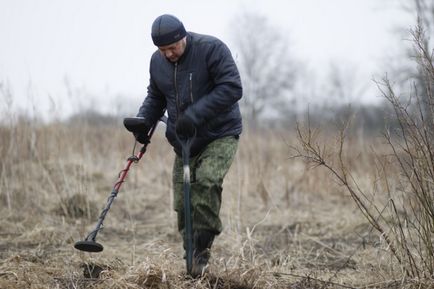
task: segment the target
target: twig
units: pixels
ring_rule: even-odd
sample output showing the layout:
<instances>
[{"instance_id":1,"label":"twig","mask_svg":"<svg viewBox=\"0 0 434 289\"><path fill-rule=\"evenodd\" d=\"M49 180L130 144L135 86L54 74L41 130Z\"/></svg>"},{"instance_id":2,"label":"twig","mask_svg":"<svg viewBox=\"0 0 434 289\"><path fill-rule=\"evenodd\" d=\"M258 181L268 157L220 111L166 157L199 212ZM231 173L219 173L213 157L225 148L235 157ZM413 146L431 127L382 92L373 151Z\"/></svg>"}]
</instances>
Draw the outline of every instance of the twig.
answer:
<instances>
[{"instance_id":1,"label":"twig","mask_svg":"<svg viewBox=\"0 0 434 289\"><path fill-rule=\"evenodd\" d=\"M308 276L299 275L291 273L273 272L266 272L272 274L275 276L280 276L278 275L285 276L289 276L297 278L309 279L328 285L335 285L344 288L357 289L357 287L353 287L348 285L346 285L334 282L322 280L320 279Z\"/></svg>"},{"instance_id":2,"label":"twig","mask_svg":"<svg viewBox=\"0 0 434 289\"><path fill-rule=\"evenodd\" d=\"M9 271L3 271L5 272L0 272L0 276L11 275L13 275L18 281L18 276L15 272Z\"/></svg>"}]
</instances>

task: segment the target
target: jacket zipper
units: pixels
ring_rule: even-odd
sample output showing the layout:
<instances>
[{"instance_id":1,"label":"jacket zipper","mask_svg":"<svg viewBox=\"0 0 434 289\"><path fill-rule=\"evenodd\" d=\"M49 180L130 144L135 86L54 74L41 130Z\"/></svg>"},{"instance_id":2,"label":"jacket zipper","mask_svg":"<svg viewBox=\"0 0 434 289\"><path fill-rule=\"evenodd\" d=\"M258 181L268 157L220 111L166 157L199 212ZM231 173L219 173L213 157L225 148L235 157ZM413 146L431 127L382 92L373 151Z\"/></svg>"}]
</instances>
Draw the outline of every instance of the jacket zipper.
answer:
<instances>
[{"instance_id":1,"label":"jacket zipper","mask_svg":"<svg viewBox=\"0 0 434 289\"><path fill-rule=\"evenodd\" d=\"M177 70L178 64L176 61L174 71L174 81L175 95L176 101L177 117L177 119L180 114L180 108L179 99L177 83Z\"/></svg>"}]
</instances>

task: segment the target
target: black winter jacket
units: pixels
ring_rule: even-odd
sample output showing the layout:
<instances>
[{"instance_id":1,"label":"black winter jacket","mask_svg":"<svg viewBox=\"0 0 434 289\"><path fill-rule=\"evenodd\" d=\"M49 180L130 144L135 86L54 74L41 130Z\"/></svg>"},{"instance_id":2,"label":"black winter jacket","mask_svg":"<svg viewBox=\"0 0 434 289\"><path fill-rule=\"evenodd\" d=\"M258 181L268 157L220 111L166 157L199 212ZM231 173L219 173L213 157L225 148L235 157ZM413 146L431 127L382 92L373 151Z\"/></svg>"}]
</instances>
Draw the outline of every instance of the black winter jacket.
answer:
<instances>
[{"instance_id":1,"label":"black winter jacket","mask_svg":"<svg viewBox=\"0 0 434 289\"><path fill-rule=\"evenodd\" d=\"M187 43L184 53L176 64L168 60L158 50L152 55L150 65L150 81L147 96L139 110L138 116L143 117L151 124L157 122L167 108L168 115L166 135L169 142L173 147L176 153L181 155L181 146L176 138L175 125L176 120L181 113L187 114L193 121L197 129L197 134L191 148L191 156L198 154L207 144L216 139L226 136L239 135L242 130L242 122L239 107L237 102L242 96L242 85L237 67L227 46L221 41L215 37L189 32L187 36Z\"/></svg>"}]
</instances>

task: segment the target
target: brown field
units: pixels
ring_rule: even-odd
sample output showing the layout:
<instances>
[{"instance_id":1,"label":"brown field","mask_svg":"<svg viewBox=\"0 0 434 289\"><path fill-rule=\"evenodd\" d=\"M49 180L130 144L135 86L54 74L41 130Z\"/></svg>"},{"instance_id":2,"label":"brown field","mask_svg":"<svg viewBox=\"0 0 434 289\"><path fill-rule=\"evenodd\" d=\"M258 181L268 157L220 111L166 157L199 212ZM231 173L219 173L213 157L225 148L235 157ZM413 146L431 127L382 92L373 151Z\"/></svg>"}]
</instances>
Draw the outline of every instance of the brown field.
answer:
<instances>
[{"instance_id":1,"label":"brown field","mask_svg":"<svg viewBox=\"0 0 434 289\"><path fill-rule=\"evenodd\" d=\"M225 231L216 239L208 275L200 279L192 280L186 277L182 248L175 224L176 217L171 205L171 172L173 153L163 137L163 124L155 135L143 159L132 167L128 176L104 223L105 227L97 236L97 241L104 245L104 252L91 254L78 251L73 248L75 242L84 238L94 227L119 172L132 152L133 138L121 125L108 126L70 125L59 123L40 125L27 121L21 121L13 125L0 126L0 149L1 155L0 178L0 288L248 288L396 288L411 287L382 237L371 227L345 189L341 186L323 168L310 168L299 159L292 159L290 146L296 143L295 133L290 130L243 134L235 161L225 180L221 215ZM353 137L345 148L349 168L361 188L380 202L387 197L374 154L388 150L379 138L361 138ZM389 174L389 189L399 190L398 173L391 168L384 171ZM330 133L324 140L333 147L336 139Z\"/></svg>"}]
</instances>

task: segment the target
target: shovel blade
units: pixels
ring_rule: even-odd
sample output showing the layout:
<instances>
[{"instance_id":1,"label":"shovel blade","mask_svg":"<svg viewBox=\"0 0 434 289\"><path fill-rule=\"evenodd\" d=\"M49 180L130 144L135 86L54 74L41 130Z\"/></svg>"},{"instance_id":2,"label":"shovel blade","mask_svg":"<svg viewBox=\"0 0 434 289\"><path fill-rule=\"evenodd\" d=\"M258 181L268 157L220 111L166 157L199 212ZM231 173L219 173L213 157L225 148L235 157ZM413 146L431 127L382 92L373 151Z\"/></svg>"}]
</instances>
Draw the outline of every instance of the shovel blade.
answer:
<instances>
[{"instance_id":1,"label":"shovel blade","mask_svg":"<svg viewBox=\"0 0 434 289\"><path fill-rule=\"evenodd\" d=\"M79 241L75 243L74 247L79 250L89 252L99 252L103 251L103 246L100 244L94 241L89 241L85 240L83 241Z\"/></svg>"}]
</instances>

